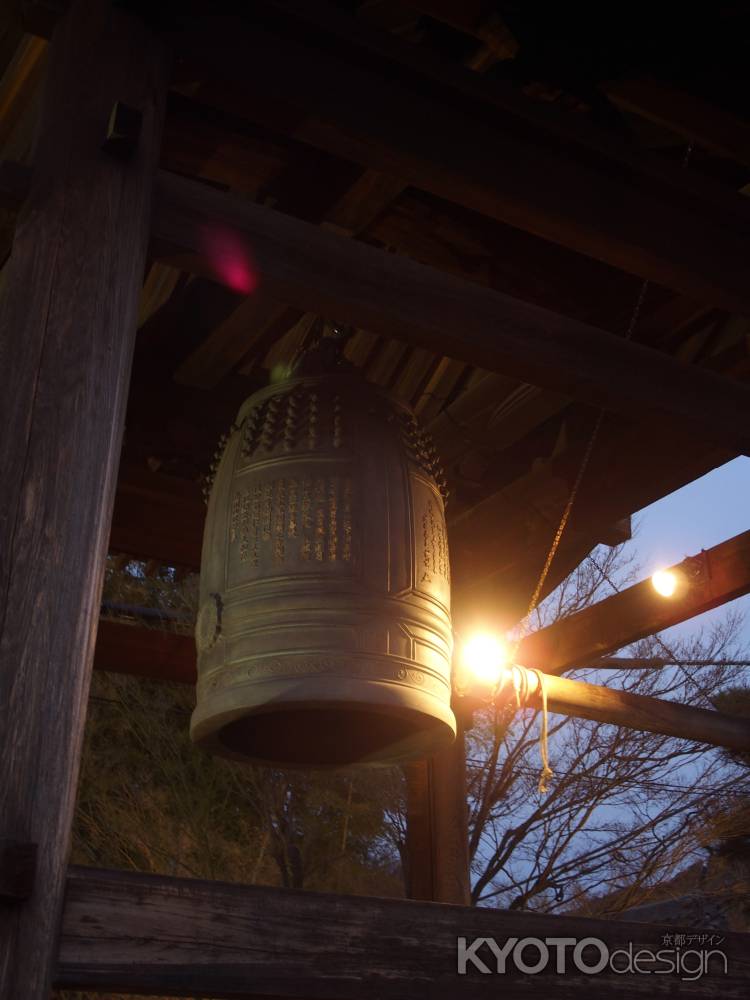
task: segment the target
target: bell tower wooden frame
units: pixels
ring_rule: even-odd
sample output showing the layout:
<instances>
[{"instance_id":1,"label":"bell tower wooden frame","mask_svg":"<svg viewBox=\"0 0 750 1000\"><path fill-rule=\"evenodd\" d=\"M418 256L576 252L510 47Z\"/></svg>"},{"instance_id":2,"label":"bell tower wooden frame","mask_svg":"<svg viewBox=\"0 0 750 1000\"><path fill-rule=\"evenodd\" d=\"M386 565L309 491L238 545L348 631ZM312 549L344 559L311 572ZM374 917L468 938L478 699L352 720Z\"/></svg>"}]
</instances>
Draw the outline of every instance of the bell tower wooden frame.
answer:
<instances>
[{"instance_id":1,"label":"bell tower wooden frame","mask_svg":"<svg viewBox=\"0 0 750 1000\"><path fill-rule=\"evenodd\" d=\"M750 387L569 320L550 335L544 312L456 279L157 169L169 63L160 40L139 17L103 0L74 0L55 27L37 151L0 302L3 419L0 427L0 580L2 587L0 638L0 1000L43 1000L52 985L225 996L401 998L418 988L433 997L496 996L499 980L456 975L455 938L518 935L520 923L502 912L447 905L468 903L463 746L411 769L413 895L447 904L351 899L67 867L70 831L136 326L137 306L149 238L158 240L164 256L197 273L213 273L200 247L199 232L207 220L228 225L252 247L260 270L288 302L309 310L335 309L338 318L363 324L558 388L633 416L652 403L653 378L663 386L658 408L735 451L749 448ZM656 927L523 915L523 932L533 936L600 936L617 946L629 940L655 943ZM663 231L644 258L648 268L688 288L700 267L701 249L689 239L673 260ZM746 305L749 294L716 260L737 247L737 234L727 232L700 284L710 298ZM485 180L427 167L428 149L404 154L403 168L430 170L428 185L464 184L464 200L478 197L490 212L505 213L508 207L489 203ZM746 538L726 582L706 600L717 602L750 588ZM726 989L740 991L750 972L746 939L727 935L731 964ZM614 261L626 253L612 217L613 236L572 228L571 241L597 238ZM511 982L507 996L547 995L549 978ZM586 988L585 982L559 976L554 985L568 995ZM373 136L386 144L390 126L373 114ZM590 986L593 995L617 980L604 975ZM700 984L686 984L685 995L707 995ZM562 175L571 192L580 182L570 170ZM689 724L679 711L671 725ZM357 84L367 98L366 73Z\"/></svg>"}]
</instances>

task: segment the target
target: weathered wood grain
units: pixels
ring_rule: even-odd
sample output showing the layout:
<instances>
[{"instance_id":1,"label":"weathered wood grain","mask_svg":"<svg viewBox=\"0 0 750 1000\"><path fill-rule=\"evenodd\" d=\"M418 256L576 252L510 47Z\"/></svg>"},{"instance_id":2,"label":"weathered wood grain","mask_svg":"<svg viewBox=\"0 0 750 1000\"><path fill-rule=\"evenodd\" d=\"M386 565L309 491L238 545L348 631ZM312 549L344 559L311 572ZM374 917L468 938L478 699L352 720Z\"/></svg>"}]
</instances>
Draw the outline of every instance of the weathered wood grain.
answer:
<instances>
[{"instance_id":1,"label":"weathered wood grain","mask_svg":"<svg viewBox=\"0 0 750 1000\"><path fill-rule=\"evenodd\" d=\"M508 937L597 937L611 949L626 947L660 949L665 932L705 932L707 928L685 928L532 914L389 899L340 896L75 868L69 874L56 983L60 986L180 996L317 998L323 1000L444 1000L555 997L561 1000L580 1000L582 996L746 998L750 970L749 935L724 933L719 947L727 954L727 975L718 972L716 959L705 977L681 982L679 976L602 973L589 977L577 971L568 958L568 972L525 975L510 967L505 975L485 974L469 965L468 975L457 975L457 938L492 937L501 947ZM495 968L485 945L480 957ZM589 963L598 953L584 952Z\"/></svg>"},{"instance_id":2,"label":"weathered wood grain","mask_svg":"<svg viewBox=\"0 0 750 1000\"><path fill-rule=\"evenodd\" d=\"M441 353L646 420L667 414L689 427L711 434L744 450L750 449L750 388L643 346L419 264L336 235L308 223L183 178L160 174L152 230L170 261L222 280L225 264L211 253L215 233L230 241L235 261L254 268L262 285L268 283L273 294L306 311L324 315L391 337L395 336Z\"/></svg>"},{"instance_id":3,"label":"weathered wood grain","mask_svg":"<svg viewBox=\"0 0 750 1000\"><path fill-rule=\"evenodd\" d=\"M519 663L551 673L559 673L571 666L588 662L647 636L684 621L750 592L750 531L746 531L671 567L679 583L673 597L665 598L655 592L650 579L646 579L526 637L518 648Z\"/></svg>"},{"instance_id":4,"label":"weathered wood grain","mask_svg":"<svg viewBox=\"0 0 750 1000\"><path fill-rule=\"evenodd\" d=\"M78 0L58 23L52 43L47 94L30 193L18 223L0 315L0 370L4 374L0 426L0 659L0 836L39 844L35 889L28 902L0 910L0 997L4 1000L40 1000L47 998L61 905L98 608L149 227L152 180L158 153L164 88L161 50L142 23L102 0ZM113 101L122 100L144 112L144 125L138 150L127 165L113 160L100 150Z\"/></svg>"}]
</instances>

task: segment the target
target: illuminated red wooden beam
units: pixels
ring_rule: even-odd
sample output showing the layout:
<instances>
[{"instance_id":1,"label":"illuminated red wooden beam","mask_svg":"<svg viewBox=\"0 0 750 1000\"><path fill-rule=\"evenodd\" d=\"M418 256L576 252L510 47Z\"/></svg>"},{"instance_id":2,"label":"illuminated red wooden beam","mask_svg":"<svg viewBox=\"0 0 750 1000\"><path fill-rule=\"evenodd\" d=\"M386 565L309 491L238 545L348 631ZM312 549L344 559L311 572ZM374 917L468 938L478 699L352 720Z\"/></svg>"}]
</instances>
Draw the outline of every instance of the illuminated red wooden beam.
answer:
<instances>
[{"instance_id":1,"label":"illuminated red wooden beam","mask_svg":"<svg viewBox=\"0 0 750 1000\"><path fill-rule=\"evenodd\" d=\"M196 684L196 657L195 644L192 637L174 632L108 620L100 619L98 629L94 663L94 669L134 675L156 680Z\"/></svg>"}]
</instances>

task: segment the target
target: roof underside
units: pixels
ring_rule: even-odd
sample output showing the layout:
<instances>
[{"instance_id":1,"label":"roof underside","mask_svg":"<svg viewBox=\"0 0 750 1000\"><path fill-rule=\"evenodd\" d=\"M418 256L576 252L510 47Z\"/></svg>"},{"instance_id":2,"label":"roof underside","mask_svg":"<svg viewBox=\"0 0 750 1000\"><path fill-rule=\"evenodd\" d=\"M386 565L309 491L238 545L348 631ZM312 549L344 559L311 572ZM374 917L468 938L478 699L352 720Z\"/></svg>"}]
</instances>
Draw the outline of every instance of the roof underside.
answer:
<instances>
[{"instance_id":1,"label":"roof underside","mask_svg":"<svg viewBox=\"0 0 750 1000\"><path fill-rule=\"evenodd\" d=\"M706 225L745 236L750 217L740 192L750 169L750 141L744 66L750 16L742 5L603 5L599 8L448 0L278 3L255 3L243 18L219 16L216 4L161 5L158 27L176 52L160 167L358 240L615 334L625 336L641 299L633 340L742 380L749 376L745 261L723 259ZM240 403L307 341L314 319L261 285L250 294L180 269L154 245L145 279L111 548L178 565L197 565L203 516L199 483ZM452 493L449 514L457 602L491 608L511 623L525 605L581 460L597 412L584 402L401 340L358 328L346 352L368 377L411 404L437 440ZM628 515L736 454L727 442L697 438L675 423L637 414L608 414L550 584L560 579L597 543L625 539ZM6 70L0 85L0 157L28 163L44 64L51 5L27 4L25 17L10 18L0 44ZM435 113L402 127L412 100ZM476 128L476 149L463 143L462 125ZM452 163L434 158L441 141L448 143ZM511 172L520 149L533 168ZM571 199L568 181L580 174L580 197ZM643 199L641 213L631 211L628 198ZM648 217L652 203L666 214Z\"/></svg>"}]
</instances>

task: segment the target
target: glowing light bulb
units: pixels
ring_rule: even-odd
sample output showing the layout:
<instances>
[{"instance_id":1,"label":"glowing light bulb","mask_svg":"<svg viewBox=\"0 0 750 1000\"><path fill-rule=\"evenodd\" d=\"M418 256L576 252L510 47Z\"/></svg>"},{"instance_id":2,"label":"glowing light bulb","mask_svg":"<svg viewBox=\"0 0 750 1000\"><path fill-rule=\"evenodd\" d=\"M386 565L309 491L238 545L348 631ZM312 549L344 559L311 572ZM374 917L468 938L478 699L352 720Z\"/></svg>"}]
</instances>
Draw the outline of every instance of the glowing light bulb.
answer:
<instances>
[{"instance_id":1,"label":"glowing light bulb","mask_svg":"<svg viewBox=\"0 0 750 1000\"><path fill-rule=\"evenodd\" d=\"M676 591L677 585L677 577L674 572L667 570L658 570L652 576L651 581L653 586L657 593L664 597L672 597Z\"/></svg>"},{"instance_id":2,"label":"glowing light bulb","mask_svg":"<svg viewBox=\"0 0 750 1000\"><path fill-rule=\"evenodd\" d=\"M464 669L480 682L489 686L497 685L501 679L504 671L507 667L510 653L506 643L498 637L488 633L480 633L473 636L464 644L462 652L462 661Z\"/></svg>"}]
</instances>

